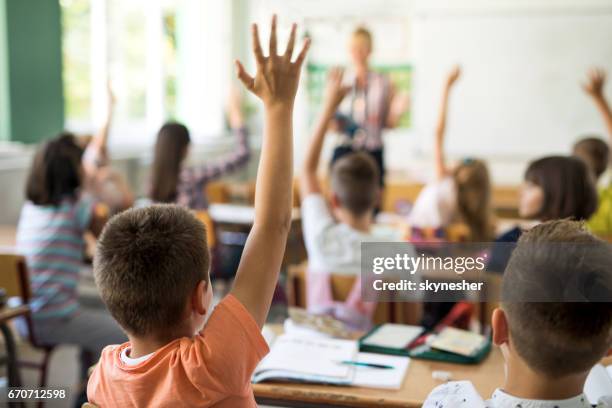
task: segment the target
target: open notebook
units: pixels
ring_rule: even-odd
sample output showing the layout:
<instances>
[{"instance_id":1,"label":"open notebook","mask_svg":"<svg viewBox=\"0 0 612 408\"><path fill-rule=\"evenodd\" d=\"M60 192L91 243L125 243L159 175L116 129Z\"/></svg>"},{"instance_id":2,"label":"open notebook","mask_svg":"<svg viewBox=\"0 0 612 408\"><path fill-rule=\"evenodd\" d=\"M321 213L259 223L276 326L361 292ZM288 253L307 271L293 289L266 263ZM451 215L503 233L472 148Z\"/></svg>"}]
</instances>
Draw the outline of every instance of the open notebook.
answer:
<instances>
[{"instance_id":1,"label":"open notebook","mask_svg":"<svg viewBox=\"0 0 612 408\"><path fill-rule=\"evenodd\" d=\"M584 388L584 392L591 404L595 405L602 396L612 396L612 365L605 367L601 364L596 364L591 370L587 378Z\"/></svg>"},{"instance_id":2,"label":"open notebook","mask_svg":"<svg viewBox=\"0 0 612 408\"><path fill-rule=\"evenodd\" d=\"M256 369L252 379L253 383L268 381L302 382L390 389L399 389L403 382L409 363L410 359L406 357L390 356L368 353L359 353L357 341L337 339L309 337L293 334L284 334L273 340L270 353L262 360ZM343 361L353 361L364 363L384 365L394 367L390 369L382 369L364 366L355 366L342 364Z\"/></svg>"}]
</instances>

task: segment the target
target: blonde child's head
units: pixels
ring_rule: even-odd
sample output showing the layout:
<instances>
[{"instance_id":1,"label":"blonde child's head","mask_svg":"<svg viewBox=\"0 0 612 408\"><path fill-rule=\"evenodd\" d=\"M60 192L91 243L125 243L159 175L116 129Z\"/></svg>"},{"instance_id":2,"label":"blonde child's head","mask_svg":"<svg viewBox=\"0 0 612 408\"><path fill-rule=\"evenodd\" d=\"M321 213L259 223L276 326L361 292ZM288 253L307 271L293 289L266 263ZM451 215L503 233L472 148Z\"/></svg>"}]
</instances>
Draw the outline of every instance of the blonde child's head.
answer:
<instances>
[{"instance_id":1,"label":"blonde child's head","mask_svg":"<svg viewBox=\"0 0 612 408\"><path fill-rule=\"evenodd\" d=\"M201 329L212 300L212 291L209 278L210 257L206 239L205 227L189 210L173 205L155 205L145 208L128 210L112 218L106 226L98 242L94 265L94 276L104 302L112 315L129 335L161 339L176 337L176 333L194 333Z\"/></svg>"},{"instance_id":2,"label":"blonde child's head","mask_svg":"<svg viewBox=\"0 0 612 408\"><path fill-rule=\"evenodd\" d=\"M456 186L458 214L461 222L465 223L469 227L470 241L479 241L484 242L490 240L493 236L493 230L491 216L491 189L489 173L486 165L482 160L468 159L464 159L454 170L452 175Z\"/></svg>"}]
</instances>

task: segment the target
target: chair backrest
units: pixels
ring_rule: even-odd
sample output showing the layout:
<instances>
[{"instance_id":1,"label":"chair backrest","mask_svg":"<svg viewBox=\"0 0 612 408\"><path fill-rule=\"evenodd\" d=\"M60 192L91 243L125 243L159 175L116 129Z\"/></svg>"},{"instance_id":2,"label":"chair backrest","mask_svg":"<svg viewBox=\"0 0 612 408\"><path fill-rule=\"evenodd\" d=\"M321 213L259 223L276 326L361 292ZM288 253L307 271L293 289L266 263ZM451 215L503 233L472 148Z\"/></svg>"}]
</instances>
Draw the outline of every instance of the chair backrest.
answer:
<instances>
[{"instance_id":1,"label":"chair backrest","mask_svg":"<svg viewBox=\"0 0 612 408\"><path fill-rule=\"evenodd\" d=\"M419 324L422 311L422 307L419 303L405 302L379 302L375 310L373 317L374 324L391 323L414 324ZM299 265L291 265L288 267L287 288L287 293L289 306L295 307L306 308L306 292L307 266L305 262ZM333 299L339 301L345 301L353 287L356 277L352 276L332 274L330 280Z\"/></svg>"},{"instance_id":2,"label":"chair backrest","mask_svg":"<svg viewBox=\"0 0 612 408\"><path fill-rule=\"evenodd\" d=\"M27 303L31 296L29 280L26 263L24 257L16 254L10 250L0 249L0 285L7 293L7 297L17 297L21 298L22 302Z\"/></svg>"},{"instance_id":3,"label":"chair backrest","mask_svg":"<svg viewBox=\"0 0 612 408\"><path fill-rule=\"evenodd\" d=\"M206 229L206 235L207 241L209 248L214 248L216 241L216 235L214 222L210 216L207 211L194 211L195 215L197 219L198 219L205 225Z\"/></svg>"}]
</instances>

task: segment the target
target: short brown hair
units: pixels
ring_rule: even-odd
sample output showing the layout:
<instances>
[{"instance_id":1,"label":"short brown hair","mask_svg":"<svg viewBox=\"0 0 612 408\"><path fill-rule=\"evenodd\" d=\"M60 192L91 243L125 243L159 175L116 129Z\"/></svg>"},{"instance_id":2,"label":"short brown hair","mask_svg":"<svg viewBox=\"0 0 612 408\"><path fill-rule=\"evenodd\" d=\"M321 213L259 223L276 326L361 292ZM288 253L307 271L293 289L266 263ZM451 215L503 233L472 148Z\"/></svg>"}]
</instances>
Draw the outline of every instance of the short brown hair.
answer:
<instances>
[{"instance_id":1,"label":"short brown hair","mask_svg":"<svg viewBox=\"0 0 612 408\"><path fill-rule=\"evenodd\" d=\"M81 161L83 150L77 143L76 138L70 133L64 132L46 142L39 148L34 157L26 184L26 198L34 204L42 206L47 205L59 206L63 199L75 199L81 186Z\"/></svg>"},{"instance_id":2,"label":"short brown hair","mask_svg":"<svg viewBox=\"0 0 612 408\"><path fill-rule=\"evenodd\" d=\"M536 217L545 220L572 218L578 220L587 220L596 211L598 203L598 197L594 182L585 163L578 158L566 156L548 156L535 161L530 164L525 174L525 180L535 184L543 190L544 198L542 207Z\"/></svg>"},{"instance_id":3,"label":"short brown hair","mask_svg":"<svg viewBox=\"0 0 612 408\"><path fill-rule=\"evenodd\" d=\"M574 143L573 150L573 154L584 161L591 170L596 178L597 179L605 172L609 165L610 161L610 149L606 142L597 137L586 137Z\"/></svg>"},{"instance_id":4,"label":"short brown hair","mask_svg":"<svg viewBox=\"0 0 612 408\"><path fill-rule=\"evenodd\" d=\"M342 206L356 216L360 216L374 209L377 204L379 197L379 172L376 164L373 158L366 153L360 152L347 154L338 159L332 166L331 173L331 188Z\"/></svg>"},{"instance_id":5,"label":"short brown hair","mask_svg":"<svg viewBox=\"0 0 612 408\"><path fill-rule=\"evenodd\" d=\"M128 210L112 218L105 227L98 242L94 264L94 277L104 302L113 316L126 331L134 335L150 335L173 329L184 311L187 299L200 281L207 280L210 261L206 238L205 227L189 210L173 205L155 205L145 208Z\"/></svg>"},{"instance_id":6,"label":"short brown hair","mask_svg":"<svg viewBox=\"0 0 612 408\"><path fill-rule=\"evenodd\" d=\"M551 378L556 378L586 371L605 355L612 342L612 250L608 244L589 233L581 222L567 220L557 220L541 224L533 228L521 237L504 273L502 288L502 307L507 314L511 341L517 352L532 369ZM538 291L566 293L569 286L568 282L577 282L583 296L581 302L520 302L518 298ZM553 249L553 245L561 243L562 251Z\"/></svg>"}]
</instances>

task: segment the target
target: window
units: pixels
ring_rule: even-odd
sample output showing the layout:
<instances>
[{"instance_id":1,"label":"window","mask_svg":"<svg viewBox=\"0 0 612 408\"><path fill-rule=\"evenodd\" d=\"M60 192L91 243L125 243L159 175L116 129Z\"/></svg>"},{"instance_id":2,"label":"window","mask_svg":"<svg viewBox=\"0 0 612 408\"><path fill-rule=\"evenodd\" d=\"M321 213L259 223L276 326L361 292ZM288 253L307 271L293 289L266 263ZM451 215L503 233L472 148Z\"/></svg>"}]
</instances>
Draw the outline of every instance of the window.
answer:
<instances>
[{"instance_id":1,"label":"window","mask_svg":"<svg viewBox=\"0 0 612 408\"><path fill-rule=\"evenodd\" d=\"M159 126L167 120L183 121L191 130L195 140L202 140L221 133L223 129L222 105L229 83L229 73L225 82L210 74L231 71L231 25L232 19L230 2L206 2L197 0L61 0L63 27L63 48L66 128L78 132L93 132L106 117L106 83L110 80L117 102L115 107L110 144L150 144Z\"/></svg>"}]
</instances>

